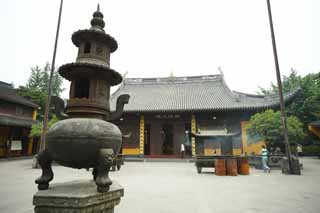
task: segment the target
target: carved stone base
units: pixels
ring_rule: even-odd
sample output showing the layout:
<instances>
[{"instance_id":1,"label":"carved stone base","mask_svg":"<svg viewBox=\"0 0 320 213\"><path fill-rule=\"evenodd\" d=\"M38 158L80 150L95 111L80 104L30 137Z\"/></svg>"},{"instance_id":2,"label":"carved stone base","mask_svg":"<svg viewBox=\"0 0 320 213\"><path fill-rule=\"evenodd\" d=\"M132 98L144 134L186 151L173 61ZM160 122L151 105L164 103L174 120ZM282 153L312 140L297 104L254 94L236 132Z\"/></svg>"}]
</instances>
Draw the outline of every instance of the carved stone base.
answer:
<instances>
[{"instance_id":1,"label":"carved stone base","mask_svg":"<svg viewBox=\"0 0 320 213\"><path fill-rule=\"evenodd\" d=\"M34 195L33 200L33 204L35 207L35 213L113 213L116 205L120 203L120 199L123 195L124 192L123 189L117 182L113 181L108 192L99 193L96 189L96 185L94 181L74 181L70 182L56 184L52 184L48 190L39 191Z\"/></svg>"}]
</instances>

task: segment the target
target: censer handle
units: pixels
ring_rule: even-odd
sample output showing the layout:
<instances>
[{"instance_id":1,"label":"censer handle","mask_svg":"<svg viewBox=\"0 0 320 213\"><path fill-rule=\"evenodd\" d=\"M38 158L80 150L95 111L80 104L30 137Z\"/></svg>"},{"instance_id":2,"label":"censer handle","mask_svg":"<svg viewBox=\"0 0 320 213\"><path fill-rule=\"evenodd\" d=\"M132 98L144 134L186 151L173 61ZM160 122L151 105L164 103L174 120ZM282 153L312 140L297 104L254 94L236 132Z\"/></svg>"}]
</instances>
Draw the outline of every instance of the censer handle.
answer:
<instances>
[{"instance_id":1,"label":"censer handle","mask_svg":"<svg viewBox=\"0 0 320 213\"><path fill-rule=\"evenodd\" d=\"M56 96L52 96L51 99L51 104L55 105L54 106L54 110L58 119L61 120L68 118L68 115L64 112L65 110L65 106L64 102L61 98Z\"/></svg>"},{"instance_id":2,"label":"censer handle","mask_svg":"<svg viewBox=\"0 0 320 213\"><path fill-rule=\"evenodd\" d=\"M123 113L124 105L129 103L129 101L130 95L128 94L124 94L120 95L117 99L116 107L116 111L111 112L110 115L110 121L116 120L117 119L121 117Z\"/></svg>"}]
</instances>

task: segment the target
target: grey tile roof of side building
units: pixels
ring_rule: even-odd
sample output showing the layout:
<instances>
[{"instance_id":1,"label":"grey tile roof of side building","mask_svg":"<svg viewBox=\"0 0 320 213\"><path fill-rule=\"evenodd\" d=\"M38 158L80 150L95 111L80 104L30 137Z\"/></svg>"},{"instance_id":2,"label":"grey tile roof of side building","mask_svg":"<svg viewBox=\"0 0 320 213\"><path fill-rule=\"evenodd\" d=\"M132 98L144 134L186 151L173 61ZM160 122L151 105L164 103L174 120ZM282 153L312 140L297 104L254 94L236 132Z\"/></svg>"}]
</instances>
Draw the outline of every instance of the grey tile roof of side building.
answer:
<instances>
[{"instance_id":1,"label":"grey tile roof of side building","mask_svg":"<svg viewBox=\"0 0 320 213\"><path fill-rule=\"evenodd\" d=\"M179 77L157 78L132 78L124 79L118 90L113 93L111 97L111 110L115 109L117 97L118 97L122 94L129 94L130 98L129 103L125 105L124 112L176 112L199 111L215 111L238 110L255 110L267 108L279 107L279 96L270 96L254 95L231 91L224 81L223 75L207 75L205 76ZM300 89L298 89L290 93L285 94L285 101L287 102L293 99Z\"/></svg>"},{"instance_id":2,"label":"grey tile roof of side building","mask_svg":"<svg viewBox=\"0 0 320 213\"><path fill-rule=\"evenodd\" d=\"M16 126L25 127L29 127L34 124L36 124L36 120L35 122L32 118L28 118L17 116L11 115L0 113L0 125L9 126Z\"/></svg>"},{"instance_id":3,"label":"grey tile roof of side building","mask_svg":"<svg viewBox=\"0 0 320 213\"><path fill-rule=\"evenodd\" d=\"M38 108L38 105L31 101L17 94L17 92L13 87L13 86L4 82L0 82L0 100L3 100L18 104L34 108Z\"/></svg>"}]
</instances>

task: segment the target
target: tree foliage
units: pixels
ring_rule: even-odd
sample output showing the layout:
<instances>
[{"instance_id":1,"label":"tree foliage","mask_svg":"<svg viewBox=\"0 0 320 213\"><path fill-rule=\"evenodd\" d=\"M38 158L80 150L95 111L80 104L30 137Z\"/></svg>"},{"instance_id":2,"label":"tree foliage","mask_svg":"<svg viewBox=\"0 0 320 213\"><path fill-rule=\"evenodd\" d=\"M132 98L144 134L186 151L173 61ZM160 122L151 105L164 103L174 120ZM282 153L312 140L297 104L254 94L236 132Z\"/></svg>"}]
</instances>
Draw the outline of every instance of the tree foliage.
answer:
<instances>
[{"instance_id":1,"label":"tree foliage","mask_svg":"<svg viewBox=\"0 0 320 213\"><path fill-rule=\"evenodd\" d=\"M266 142L268 146L276 146L280 144L284 144L283 141L284 141L283 134L283 130L281 122L281 115L279 111L274 111L270 109L260 113L257 113L250 118L250 123L248 126L248 131L250 132L259 134ZM304 137L304 133L303 131L302 124L297 117L291 115L291 116L287 117L288 138L291 145L298 143L301 143Z\"/></svg>"},{"instance_id":2,"label":"tree foliage","mask_svg":"<svg viewBox=\"0 0 320 213\"><path fill-rule=\"evenodd\" d=\"M316 73L312 73L307 75L303 77L299 76L297 71L292 69L289 76L283 76L283 82L282 80L283 90L284 93L293 91L300 86L301 92L296 96L291 104L286 107L286 111L288 115L295 115L300 119L303 124L304 130L307 131L307 128L310 122L315 121L320 119L320 72ZM278 94L278 87L272 83L270 88L266 89L260 88L260 94Z\"/></svg>"},{"instance_id":3,"label":"tree foliage","mask_svg":"<svg viewBox=\"0 0 320 213\"><path fill-rule=\"evenodd\" d=\"M282 76L282 88L284 93L290 92L293 91L299 87L301 87L303 79L300 75L299 77L297 70L291 69L289 76ZM271 83L270 88L264 89L266 88L259 87L260 91L258 91L258 94L263 95L271 95L278 94L278 86L272 82Z\"/></svg>"},{"instance_id":4,"label":"tree foliage","mask_svg":"<svg viewBox=\"0 0 320 213\"><path fill-rule=\"evenodd\" d=\"M37 66L31 68L31 71L30 76L25 86L19 86L18 91L21 96L29 98L40 106L40 111L39 109L37 120L41 120L43 118L47 94L47 90L49 81L50 71L50 65L51 64L47 63L46 64L42 69ZM59 96L64 89L62 87L62 81L63 79L56 70L54 72L52 80L52 95Z\"/></svg>"},{"instance_id":5,"label":"tree foliage","mask_svg":"<svg viewBox=\"0 0 320 213\"><path fill-rule=\"evenodd\" d=\"M34 137L40 137L42 132L42 126L43 128L42 122L38 122L37 124L32 125L32 126L31 130L30 135ZM48 125L48 129L59 120L58 119L54 114L50 120L49 119Z\"/></svg>"}]
</instances>

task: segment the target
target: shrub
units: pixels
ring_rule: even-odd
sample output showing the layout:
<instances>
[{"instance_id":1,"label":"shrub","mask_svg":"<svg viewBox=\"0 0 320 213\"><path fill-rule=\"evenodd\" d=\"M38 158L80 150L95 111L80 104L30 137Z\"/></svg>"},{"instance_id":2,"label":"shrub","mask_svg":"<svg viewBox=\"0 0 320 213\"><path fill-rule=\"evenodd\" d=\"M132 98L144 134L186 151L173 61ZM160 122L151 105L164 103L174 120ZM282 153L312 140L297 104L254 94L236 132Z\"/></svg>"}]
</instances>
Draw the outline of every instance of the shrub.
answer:
<instances>
[{"instance_id":1,"label":"shrub","mask_svg":"<svg viewBox=\"0 0 320 213\"><path fill-rule=\"evenodd\" d=\"M303 146L303 150L302 150L304 155L320 155L320 145L314 144L313 145Z\"/></svg>"}]
</instances>

